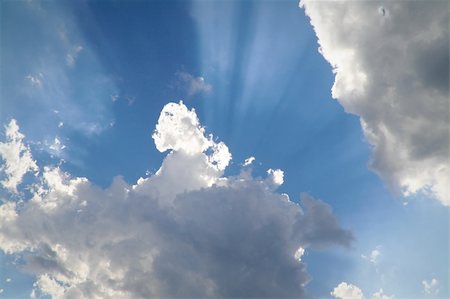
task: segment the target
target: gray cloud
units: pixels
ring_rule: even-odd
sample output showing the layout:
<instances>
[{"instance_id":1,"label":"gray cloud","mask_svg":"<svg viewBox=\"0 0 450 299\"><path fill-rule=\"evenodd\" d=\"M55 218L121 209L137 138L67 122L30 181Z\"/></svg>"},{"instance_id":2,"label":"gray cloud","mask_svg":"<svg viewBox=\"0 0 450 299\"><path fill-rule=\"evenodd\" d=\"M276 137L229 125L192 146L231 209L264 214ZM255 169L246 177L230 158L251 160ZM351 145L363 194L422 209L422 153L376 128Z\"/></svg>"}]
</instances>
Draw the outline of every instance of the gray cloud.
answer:
<instances>
[{"instance_id":1,"label":"gray cloud","mask_svg":"<svg viewBox=\"0 0 450 299\"><path fill-rule=\"evenodd\" d=\"M304 193L301 204L293 203L287 195L277 193L271 180L253 178L246 167L240 175L224 177L223 172L208 155L219 155L227 165L230 157L226 146L198 134L204 133L193 110L188 111L183 104L172 104L163 108L154 137L162 151L171 150L156 174L130 185L117 176L108 189L101 189L84 178L74 178L57 168L44 167L33 198L19 207L15 201L9 201L0 206L0 249L7 253L26 257L24 269L38 277L32 297L44 293L56 298L201 298L286 297L309 298L304 287L310 279L304 263L294 256L300 247L307 250L335 245L349 246L353 236L350 232L341 228L328 205ZM182 128L182 135L197 136L199 142L194 144L176 138L180 133L172 128ZM182 173L187 167L190 174L185 180ZM219 144L221 149L209 153L208 148L218 149Z\"/></svg>"},{"instance_id":2,"label":"gray cloud","mask_svg":"<svg viewBox=\"0 0 450 299\"><path fill-rule=\"evenodd\" d=\"M373 147L373 155L370 165L388 184L396 192L406 196L422 192L439 200L444 205L450 204L449 187L450 176L449 149L450 124L449 117L449 10L447 1L334 1L336 2L302 0L299 5L304 7L317 35L321 54L330 62L336 74L332 94L343 106L346 111L359 116L365 137Z\"/></svg>"}]
</instances>

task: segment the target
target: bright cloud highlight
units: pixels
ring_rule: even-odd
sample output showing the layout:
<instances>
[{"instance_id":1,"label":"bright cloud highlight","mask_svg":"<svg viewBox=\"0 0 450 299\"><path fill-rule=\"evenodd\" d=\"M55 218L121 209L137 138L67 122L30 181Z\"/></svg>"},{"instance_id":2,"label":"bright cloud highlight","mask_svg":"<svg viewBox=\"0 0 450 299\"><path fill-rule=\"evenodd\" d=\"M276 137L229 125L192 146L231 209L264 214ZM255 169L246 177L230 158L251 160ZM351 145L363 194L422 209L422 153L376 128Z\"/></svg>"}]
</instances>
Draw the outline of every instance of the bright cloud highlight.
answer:
<instances>
[{"instance_id":1,"label":"bright cloud highlight","mask_svg":"<svg viewBox=\"0 0 450 299\"><path fill-rule=\"evenodd\" d=\"M0 156L4 162L0 168L4 175L3 179L0 183L3 187L14 193L17 193L17 187L22 181L25 174L31 171L37 172L38 168L36 163L33 159L31 153L30 148L23 143L24 135L19 132L19 127L15 119L12 119L9 124L5 128L6 138L6 142L0 142Z\"/></svg>"}]
</instances>

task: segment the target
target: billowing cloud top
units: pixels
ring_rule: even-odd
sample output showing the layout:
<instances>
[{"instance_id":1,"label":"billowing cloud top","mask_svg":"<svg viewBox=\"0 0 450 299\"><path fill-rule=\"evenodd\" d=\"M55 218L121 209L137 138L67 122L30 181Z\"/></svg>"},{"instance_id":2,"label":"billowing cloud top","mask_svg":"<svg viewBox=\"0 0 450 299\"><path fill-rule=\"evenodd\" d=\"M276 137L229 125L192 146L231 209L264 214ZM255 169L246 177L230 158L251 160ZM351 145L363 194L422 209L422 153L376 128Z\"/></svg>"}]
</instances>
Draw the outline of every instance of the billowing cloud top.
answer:
<instances>
[{"instance_id":1,"label":"billowing cloud top","mask_svg":"<svg viewBox=\"0 0 450 299\"><path fill-rule=\"evenodd\" d=\"M346 111L358 115L366 138L373 147L372 168L384 178L392 189L407 196L422 191L446 205L450 204L449 138L450 134L449 107L449 10L447 1L316 1L302 0L299 5L305 8L317 35L320 47L320 51L333 67L335 74L335 80L331 93L344 107Z\"/></svg>"},{"instance_id":2,"label":"billowing cloud top","mask_svg":"<svg viewBox=\"0 0 450 299\"><path fill-rule=\"evenodd\" d=\"M0 169L4 174L4 179L0 183L5 188L17 194L17 187L22 181L25 174L30 171L37 171L38 169L36 163L32 158L30 150L23 142L24 135L19 132L19 127L14 119L5 127L7 142L4 143L0 142L0 156L4 162Z\"/></svg>"},{"instance_id":3,"label":"billowing cloud top","mask_svg":"<svg viewBox=\"0 0 450 299\"><path fill-rule=\"evenodd\" d=\"M278 297L308 298L304 286L310 279L301 260L305 251L335 244L349 247L352 237L350 232L341 228L328 205L307 195L302 195L302 205L290 201L288 195L276 193L274 189L283 182L283 173L279 170L270 170L268 179L254 179L247 170L238 176L223 177L223 172L231 157L225 144L213 142L212 136L206 137L194 110L189 110L181 103L171 103L164 106L153 136L157 148L162 151L171 150L155 175L141 179L133 186L117 176L109 188L101 189L84 178L75 178L55 167L46 166L37 180L30 188L34 191L33 198L19 205L16 201L8 200L0 206L0 250L24 258L24 269L37 277L31 297L48 294L55 298L123 298Z\"/></svg>"}]
</instances>

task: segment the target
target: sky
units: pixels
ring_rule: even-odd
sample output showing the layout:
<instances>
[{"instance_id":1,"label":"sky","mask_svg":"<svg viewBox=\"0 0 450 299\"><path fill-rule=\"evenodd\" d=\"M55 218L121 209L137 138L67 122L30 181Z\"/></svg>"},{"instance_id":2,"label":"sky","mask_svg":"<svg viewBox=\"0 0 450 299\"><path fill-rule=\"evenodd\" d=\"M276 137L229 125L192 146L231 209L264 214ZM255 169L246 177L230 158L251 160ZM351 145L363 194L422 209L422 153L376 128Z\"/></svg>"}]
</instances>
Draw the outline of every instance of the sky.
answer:
<instances>
[{"instance_id":1,"label":"sky","mask_svg":"<svg viewBox=\"0 0 450 299\"><path fill-rule=\"evenodd\" d=\"M192 298L445 299L450 297L449 226L450 184L449 3L445 1L243 1L4 1L0 2L0 298Z\"/></svg>"}]
</instances>

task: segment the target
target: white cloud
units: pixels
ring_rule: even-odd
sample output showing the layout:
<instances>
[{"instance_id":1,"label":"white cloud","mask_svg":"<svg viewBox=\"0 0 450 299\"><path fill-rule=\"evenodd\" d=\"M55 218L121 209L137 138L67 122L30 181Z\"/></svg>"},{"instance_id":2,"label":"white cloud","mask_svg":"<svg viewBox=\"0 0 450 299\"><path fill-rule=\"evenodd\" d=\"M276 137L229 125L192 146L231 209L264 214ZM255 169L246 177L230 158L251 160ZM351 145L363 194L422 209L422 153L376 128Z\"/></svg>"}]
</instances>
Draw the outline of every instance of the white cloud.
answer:
<instances>
[{"instance_id":1,"label":"white cloud","mask_svg":"<svg viewBox=\"0 0 450 299\"><path fill-rule=\"evenodd\" d=\"M339 299L361 299L365 298L362 290L358 287L354 285L346 283L347 282L341 282L331 293L332 296ZM394 299L394 295L389 295L391 296L384 294L384 293L383 289L381 289L373 294L372 293L371 299Z\"/></svg>"},{"instance_id":2,"label":"white cloud","mask_svg":"<svg viewBox=\"0 0 450 299\"><path fill-rule=\"evenodd\" d=\"M333 295L335 298L344 299L363 299L363 292L357 287L351 284L347 284L346 282L341 282L336 288L335 287L331 293L332 297Z\"/></svg>"},{"instance_id":3,"label":"white cloud","mask_svg":"<svg viewBox=\"0 0 450 299\"><path fill-rule=\"evenodd\" d=\"M243 166L247 166L252 164L255 160L255 157L252 156L246 159L245 160Z\"/></svg>"},{"instance_id":4,"label":"white cloud","mask_svg":"<svg viewBox=\"0 0 450 299\"><path fill-rule=\"evenodd\" d=\"M360 256L364 259L370 260L368 261L372 262L370 263L377 264L381 255L381 246L377 246L376 248L372 250L369 256L363 255Z\"/></svg>"},{"instance_id":5,"label":"white cloud","mask_svg":"<svg viewBox=\"0 0 450 299\"><path fill-rule=\"evenodd\" d=\"M6 281L8 283L12 281L12 279L10 278L6 278L5 282Z\"/></svg>"},{"instance_id":6,"label":"white cloud","mask_svg":"<svg viewBox=\"0 0 450 299\"><path fill-rule=\"evenodd\" d=\"M33 86L41 88L43 85L43 74L39 72L39 73L35 75L30 75L32 74L27 75L26 78L30 83Z\"/></svg>"},{"instance_id":7,"label":"white cloud","mask_svg":"<svg viewBox=\"0 0 450 299\"><path fill-rule=\"evenodd\" d=\"M23 143L24 135L19 131L19 127L15 119L12 119L9 124L5 127L6 137L6 142L0 142L0 156L4 163L1 165L0 170L4 174L5 178L0 183L5 188L14 193L17 193L17 187L22 181L25 174L31 171L37 172L38 168L35 161L33 159L29 147Z\"/></svg>"},{"instance_id":8,"label":"white cloud","mask_svg":"<svg viewBox=\"0 0 450 299\"><path fill-rule=\"evenodd\" d=\"M444 1L427 2L423 1L318 1L302 0L299 5L305 8L318 38L321 53L332 66L335 74L335 80L331 94L342 104L346 111L359 116L365 137L373 147L373 155L370 165L389 185L394 191L407 196L421 192L436 198L444 205L450 205L449 188L450 184L449 141L450 132L449 115L449 39L448 29L449 17L448 3Z\"/></svg>"},{"instance_id":9,"label":"white cloud","mask_svg":"<svg viewBox=\"0 0 450 299\"><path fill-rule=\"evenodd\" d=\"M196 77L186 72L182 71L179 71L175 74L179 82L177 83L179 84L181 88L185 89L189 97L199 93L209 93L212 91L212 87L210 84L206 83L204 77L200 76L201 77Z\"/></svg>"},{"instance_id":10,"label":"white cloud","mask_svg":"<svg viewBox=\"0 0 450 299\"><path fill-rule=\"evenodd\" d=\"M423 280L422 282L423 288L425 293L429 295L437 295L439 292L439 281L435 278L433 278L429 281Z\"/></svg>"},{"instance_id":11,"label":"white cloud","mask_svg":"<svg viewBox=\"0 0 450 299\"><path fill-rule=\"evenodd\" d=\"M275 186L279 186L283 184L284 182L284 173L283 171L279 169L274 170L272 169L267 170L268 178L269 183L274 185Z\"/></svg>"},{"instance_id":12,"label":"white cloud","mask_svg":"<svg viewBox=\"0 0 450 299\"><path fill-rule=\"evenodd\" d=\"M62 144L59 138L57 137L55 137L53 141L49 146L49 148L53 154L55 154L59 156L66 147L66 145Z\"/></svg>"},{"instance_id":13,"label":"white cloud","mask_svg":"<svg viewBox=\"0 0 450 299\"><path fill-rule=\"evenodd\" d=\"M341 229L329 206L303 193L300 205L291 201L288 196L276 193L266 180L241 175L223 177L223 167L214 165L214 161L229 163L230 156L220 154L218 158L213 158L214 153L229 150L213 148L221 144L213 142L212 136L206 137L193 110L189 110L182 104L172 103L163 108L154 136L155 143L160 151L171 150L155 175L139 180L133 187L117 176L108 189L102 189L83 178L75 178L54 167L44 167L39 188L32 200L23 203L20 207L13 200L0 205L0 249L7 253L21 256L25 261L24 270L37 276L37 280L31 297L37 298L42 294L48 294L55 298L89 298L214 297L306 297L304 286L310 279L303 263L293 257L302 255L305 249L321 248L332 245L348 246L352 239L351 232ZM184 136L191 136L195 142L190 142Z\"/></svg>"},{"instance_id":14,"label":"white cloud","mask_svg":"<svg viewBox=\"0 0 450 299\"><path fill-rule=\"evenodd\" d=\"M301 259L305 253L305 249L303 247L299 247L295 253L294 256L294 258L300 262L301 260Z\"/></svg>"}]
</instances>

